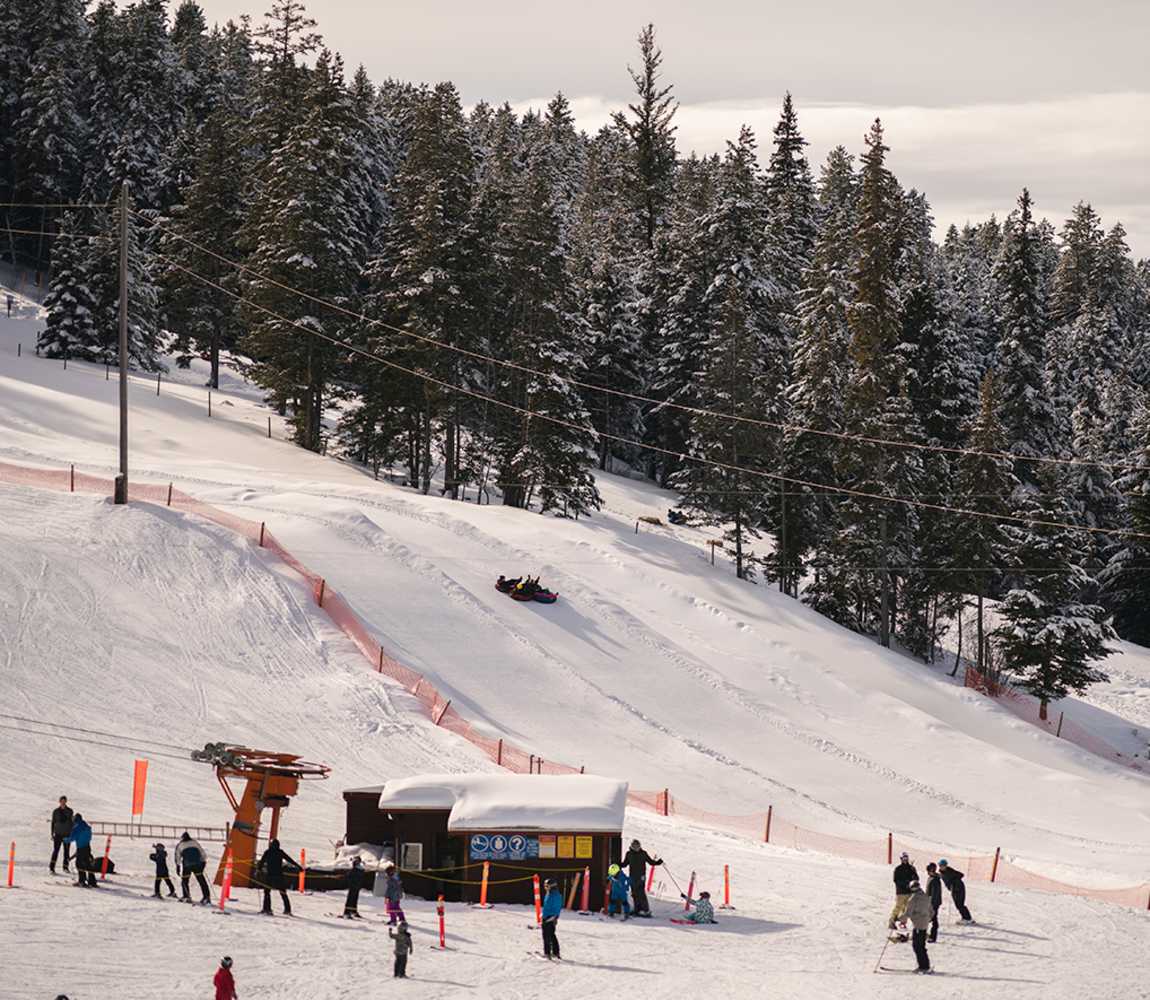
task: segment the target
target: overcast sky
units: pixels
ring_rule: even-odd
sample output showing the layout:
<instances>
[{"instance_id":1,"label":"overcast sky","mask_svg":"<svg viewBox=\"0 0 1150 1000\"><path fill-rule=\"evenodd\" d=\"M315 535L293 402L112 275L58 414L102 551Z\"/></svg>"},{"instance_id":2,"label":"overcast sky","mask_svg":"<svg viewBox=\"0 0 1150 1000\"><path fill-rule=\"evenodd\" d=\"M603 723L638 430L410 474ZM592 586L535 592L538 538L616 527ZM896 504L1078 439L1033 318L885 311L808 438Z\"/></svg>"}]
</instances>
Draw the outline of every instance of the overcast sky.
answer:
<instances>
[{"instance_id":1,"label":"overcast sky","mask_svg":"<svg viewBox=\"0 0 1150 1000\"><path fill-rule=\"evenodd\" d=\"M681 104L678 138L681 151L714 152L748 122L766 145L785 90L793 92L814 165L837 143L859 153L867 126L877 114L886 122L891 165L904 185L926 190L940 226L1009 211L1022 185L1030 186L1040 212L1060 226L1076 200L1090 200L1109 223L1122 219L1136 255L1150 257L1150 3L1145 0L869 0L788 0L698 0L530 2L511 0L315 0L309 5L329 46L341 52L350 68L362 62L374 79L454 80L467 104L483 99L528 107L561 90L570 98L581 125L594 130L631 96L626 66L636 58L634 35L645 22L654 20L664 55L664 72ZM213 22L248 13L257 21L268 4L262 0L199 0Z\"/></svg>"}]
</instances>

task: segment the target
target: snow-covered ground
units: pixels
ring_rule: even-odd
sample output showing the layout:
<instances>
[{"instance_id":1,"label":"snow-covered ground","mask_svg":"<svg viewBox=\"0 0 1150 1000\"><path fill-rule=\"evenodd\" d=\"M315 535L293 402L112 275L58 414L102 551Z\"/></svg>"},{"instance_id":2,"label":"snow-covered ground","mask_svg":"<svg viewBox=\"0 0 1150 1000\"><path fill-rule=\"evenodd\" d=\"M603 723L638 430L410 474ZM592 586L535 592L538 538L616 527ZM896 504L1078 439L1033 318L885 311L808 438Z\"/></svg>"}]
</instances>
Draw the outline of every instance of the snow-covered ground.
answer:
<instances>
[{"instance_id":1,"label":"snow-covered ground","mask_svg":"<svg viewBox=\"0 0 1150 1000\"><path fill-rule=\"evenodd\" d=\"M428 675L466 716L532 751L728 814L764 809L829 834L899 837L964 853L1003 850L1028 866L1087 885L1126 885L1146 880L1150 780L1041 733L946 677L840 629L766 587L751 588L708 560L694 528L635 528L636 516L665 513L668 496L642 483L606 476L604 514L577 523L419 495L289 445L253 390L236 380L214 397L209 421L201 369L174 384L141 377L132 387L133 475L164 481L259 520L349 599L393 655ZM375 675L315 606L301 581L221 528L148 505L119 510L100 499L0 487L0 541L6 580L0 595L0 712L187 747L225 739L294 752L334 766L332 780L308 784L284 818L285 843L322 853L343 831L340 790L419 772L491 769L474 749L424 720L406 695ZM559 971L531 958L527 911L449 912L454 951L414 955L417 996L657 996L669 989L794 997L882 997L906 990L905 977L874 975L890 878L882 868L757 844L641 814L628 816L628 829L663 853L678 880L695 867L714 891L724 862L733 865L737 911L716 928L689 931L658 921L618 925L565 917L563 943L573 967ZM20 942L0 972L0 997L201 997L220 953L233 954L242 997L321 998L374 994L389 962L381 929L327 919L335 900L305 896L292 923L249 918L255 898L242 893L233 917L136 898L146 888L124 877L105 897L48 881L21 849L20 890L0 893L0 937ZM1137 997L1150 926L1147 915L1103 904L975 885L970 904L988 926L945 929L932 996L1039 996ZM0 316L0 460L110 472L116 464L115 386L98 367L41 360L30 353L38 320L30 304L11 322ZM49 810L61 792L92 818L127 820L132 753L0 728L8 778L0 786L0 838L42 842ZM207 766L156 755L151 765L147 821L222 824L227 808ZM1145 726L1150 670L1145 652L1130 647L1111 667L1122 683L1090 696L1113 728ZM515 605L492 588L497 573L538 573L562 595L553 607ZM115 855L125 873L145 871L146 847L133 843ZM418 946L431 944L431 921L420 907ZM909 968L909 955L892 946L885 964Z\"/></svg>"}]
</instances>

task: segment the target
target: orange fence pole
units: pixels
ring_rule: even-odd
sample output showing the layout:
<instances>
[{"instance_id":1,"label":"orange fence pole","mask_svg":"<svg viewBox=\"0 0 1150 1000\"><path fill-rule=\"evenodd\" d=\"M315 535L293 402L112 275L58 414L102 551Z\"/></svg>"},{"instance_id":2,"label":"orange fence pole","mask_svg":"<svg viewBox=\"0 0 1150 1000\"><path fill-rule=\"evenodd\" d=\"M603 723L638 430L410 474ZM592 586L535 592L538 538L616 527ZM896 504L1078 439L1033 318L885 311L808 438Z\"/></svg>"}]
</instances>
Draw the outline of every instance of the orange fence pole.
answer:
<instances>
[{"instance_id":1,"label":"orange fence pole","mask_svg":"<svg viewBox=\"0 0 1150 1000\"><path fill-rule=\"evenodd\" d=\"M533 877L533 890L536 919L537 926L541 925L542 918L541 911L540 876L536 873Z\"/></svg>"},{"instance_id":2,"label":"orange fence pole","mask_svg":"<svg viewBox=\"0 0 1150 1000\"><path fill-rule=\"evenodd\" d=\"M577 873L567 897L566 906L569 909L575 909L575 900L579 889L582 873Z\"/></svg>"},{"instance_id":3,"label":"orange fence pole","mask_svg":"<svg viewBox=\"0 0 1150 1000\"><path fill-rule=\"evenodd\" d=\"M1000 848L996 847L995 854L990 879L992 883L996 881L996 877L1000 854Z\"/></svg>"},{"instance_id":4,"label":"orange fence pole","mask_svg":"<svg viewBox=\"0 0 1150 1000\"><path fill-rule=\"evenodd\" d=\"M767 815L764 842L769 844L770 840L770 836L773 810L773 805L769 805Z\"/></svg>"},{"instance_id":5,"label":"orange fence pole","mask_svg":"<svg viewBox=\"0 0 1150 1000\"><path fill-rule=\"evenodd\" d=\"M444 895L439 893L437 903L437 910L439 926L439 941L441 949L445 949L445 916Z\"/></svg>"},{"instance_id":6,"label":"orange fence pole","mask_svg":"<svg viewBox=\"0 0 1150 1000\"><path fill-rule=\"evenodd\" d=\"M298 881L298 892L302 894L305 890L306 868L306 848L301 848L301 852L300 869Z\"/></svg>"},{"instance_id":7,"label":"orange fence pole","mask_svg":"<svg viewBox=\"0 0 1150 1000\"><path fill-rule=\"evenodd\" d=\"M227 902L230 896L233 876L233 864L231 848L228 848L225 856L225 866L223 883L220 894L219 907L221 911L225 910Z\"/></svg>"},{"instance_id":8,"label":"orange fence pole","mask_svg":"<svg viewBox=\"0 0 1150 1000\"><path fill-rule=\"evenodd\" d=\"M7 886L10 888L14 887L14 870L16 842L13 840L10 845L7 873Z\"/></svg>"},{"instance_id":9,"label":"orange fence pole","mask_svg":"<svg viewBox=\"0 0 1150 1000\"><path fill-rule=\"evenodd\" d=\"M110 851L111 835L108 835L106 839L105 851L102 862L101 879L102 880L106 879Z\"/></svg>"},{"instance_id":10,"label":"orange fence pole","mask_svg":"<svg viewBox=\"0 0 1150 1000\"><path fill-rule=\"evenodd\" d=\"M690 876L688 888L685 901L684 902L684 912L690 909L690 901L694 894L696 876L696 872L692 871Z\"/></svg>"},{"instance_id":11,"label":"orange fence pole","mask_svg":"<svg viewBox=\"0 0 1150 1000\"><path fill-rule=\"evenodd\" d=\"M645 888L647 892L650 892L654 877L655 867L651 866L648 870L648 874Z\"/></svg>"},{"instance_id":12,"label":"orange fence pole","mask_svg":"<svg viewBox=\"0 0 1150 1000\"><path fill-rule=\"evenodd\" d=\"M605 914L609 914L610 910L610 886L609 883L604 885L604 893L603 908L602 912Z\"/></svg>"},{"instance_id":13,"label":"orange fence pole","mask_svg":"<svg viewBox=\"0 0 1150 1000\"><path fill-rule=\"evenodd\" d=\"M483 866L479 907L483 908L488 908L487 898L490 869L490 861L485 861Z\"/></svg>"},{"instance_id":14,"label":"orange fence pole","mask_svg":"<svg viewBox=\"0 0 1150 1000\"><path fill-rule=\"evenodd\" d=\"M729 865L724 864L723 872L724 880L724 902L721 908L726 909L730 909L730 876Z\"/></svg>"},{"instance_id":15,"label":"orange fence pole","mask_svg":"<svg viewBox=\"0 0 1150 1000\"><path fill-rule=\"evenodd\" d=\"M663 798L663 816L669 816L669 789L664 789Z\"/></svg>"},{"instance_id":16,"label":"orange fence pole","mask_svg":"<svg viewBox=\"0 0 1150 1000\"><path fill-rule=\"evenodd\" d=\"M888 865L893 863L893 834L888 832L887 853L887 863Z\"/></svg>"},{"instance_id":17,"label":"orange fence pole","mask_svg":"<svg viewBox=\"0 0 1150 1000\"><path fill-rule=\"evenodd\" d=\"M583 875L583 886L580 911L585 914L590 912L589 908L590 896L590 871L589 867L585 867Z\"/></svg>"}]
</instances>

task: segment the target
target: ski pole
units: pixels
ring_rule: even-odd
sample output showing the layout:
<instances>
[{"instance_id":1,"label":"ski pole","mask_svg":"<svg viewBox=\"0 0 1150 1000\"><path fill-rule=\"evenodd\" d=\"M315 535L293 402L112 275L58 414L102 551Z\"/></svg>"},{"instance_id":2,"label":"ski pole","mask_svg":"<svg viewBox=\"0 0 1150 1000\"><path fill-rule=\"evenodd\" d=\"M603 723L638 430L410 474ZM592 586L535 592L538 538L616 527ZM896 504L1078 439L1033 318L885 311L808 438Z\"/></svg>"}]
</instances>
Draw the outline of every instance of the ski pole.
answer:
<instances>
[{"instance_id":1,"label":"ski pole","mask_svg":"<svg viewBox=\"0 0 1150 1000\"><path fill-rule=\"evenodd\" d=\"M883 947L873 970L873 973L877 974L881 966L881 963L885 955L885 952L890 942L890 934L889 931L884 941Z\"/></svg>"}]
</instances>

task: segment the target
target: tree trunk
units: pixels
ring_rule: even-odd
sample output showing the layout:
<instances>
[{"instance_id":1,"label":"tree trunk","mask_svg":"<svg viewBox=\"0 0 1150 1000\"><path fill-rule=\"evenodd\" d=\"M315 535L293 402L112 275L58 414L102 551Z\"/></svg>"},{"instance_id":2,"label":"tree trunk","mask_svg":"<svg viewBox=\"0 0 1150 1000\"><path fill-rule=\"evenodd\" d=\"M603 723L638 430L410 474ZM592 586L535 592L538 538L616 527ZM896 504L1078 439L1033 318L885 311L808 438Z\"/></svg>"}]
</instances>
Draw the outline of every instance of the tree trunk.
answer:
<instances>
[{"instance_id":1,"label":"tree trunk","mask_svg":"<svg viewBox=\"0 0 1150 1000\"><path fill-rule=\"evenodd\" d=\"M890 626L891 592L889 573L885 567L886 558L887 520L884 514L881 520L880 535L882 543L882 550L884 567L881 571L881 590L879 624L879 642L882 647L889 648L890 644Z\"/></svg>"},{"instance_id":2,"label":"tree trunk","mask_svg":"<svg viewBox=\"0 0 1150 1000\"><path fill-rule=\"evenodd\" d=\"M445 455L444 478L444 495L450 495L452 499L458 499L458 489L457 452L456 447L457 435L457 426L454 419L449 419L445 426Z\"/></svg>"},{"instance_id":3,"label":"tree trunk","mask_svg":"<svg viewBox=\"0 0 1150 1000\"><path fill-rule=\"evenodd\" d=\"M430 491L432 466L431 465L431 441L432 437L431 426L431 416L430 411L426 411L423 416L421 436L421 492L426 496Z\"/></svg>"},{"instance_id":4,"label":"tree trunk","mask_svg":"<svg viewBox=\"0 0 1150 1000\"><path fill-rule=\"evenodd\" d=\"M210 342L210 371L209 386L213 389L219 390L219 371L220 339L218 331L213 330Z\"/></svg>"},{"instance_id":5,"label":"tree trunk","mask_svg":"<svg viewBox=\"0 0 1150 1000\"><path fill-rule=\"evenodd\" d=\"M1048 717L1048 701L1045 699L1040 699L1039 718L1042 721L1046 721Z\"/></svg>"},{"instance_id":6,"label":"tree trunk","mask_svg":"<svg viewBox=\"0 0 1150 1000\"><path fill-rule=\"evenodd\" d=\"M963 635L962 624L962 612L964 604L961 600L958 609L958 642L953 670L951 671L950 676L955 677L958 671L961 660L962 652Z\"/></svg>"},{"instance_id":7,"label":"tree trunk","mask_svg":"<svg viewBox=\"0 0 1150 1000\"><path fill-rule=\"evenodd\" d=\"M980 674L984 674L984 615L983 596L981 593L981 581L979 587L979 592L977 596L977 633L978 643L976 661L976 667Z\"/></svg>"},{"instance_id":8,"label":"tree trunk","mask_svg":"<svg viewBox=\"0 0 1150 1000\"><path fill-rule=\"evenodd\" d=\"M736 515L735 522L735 532L736 570L737 578L741 579L745 579L743 565L742 538L742 519L741 513Z\"/></svg>"}]
</instances>

